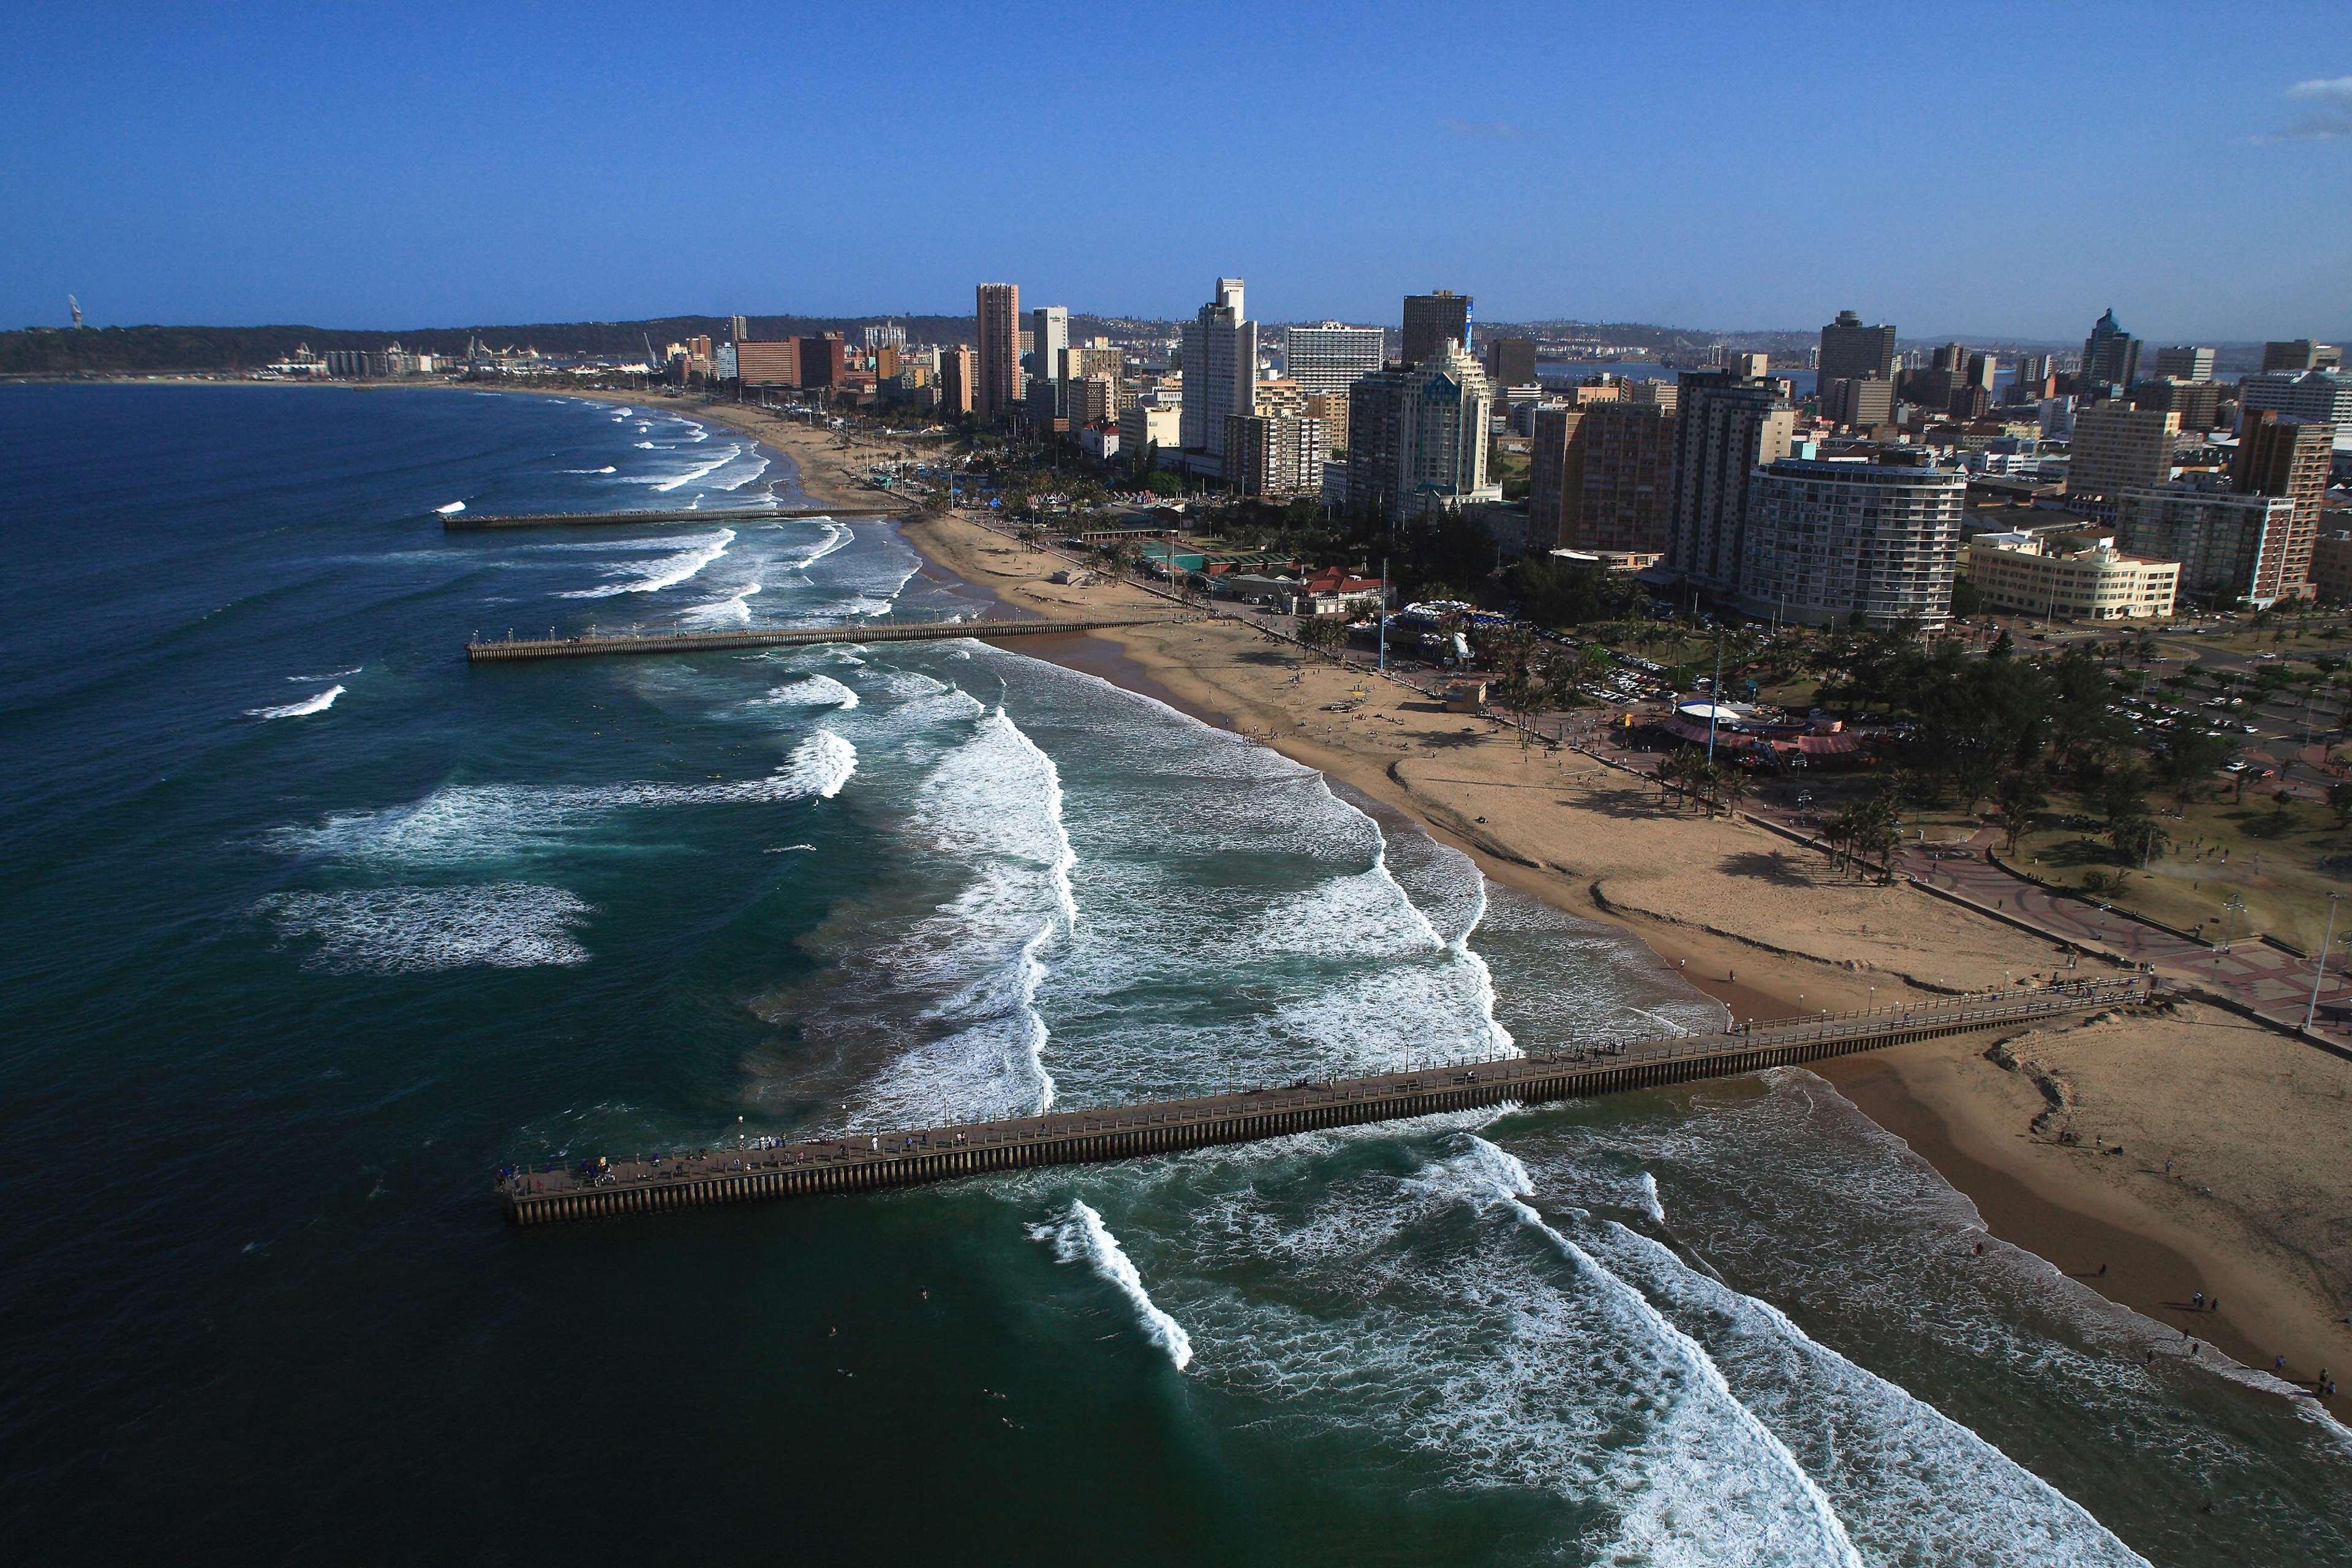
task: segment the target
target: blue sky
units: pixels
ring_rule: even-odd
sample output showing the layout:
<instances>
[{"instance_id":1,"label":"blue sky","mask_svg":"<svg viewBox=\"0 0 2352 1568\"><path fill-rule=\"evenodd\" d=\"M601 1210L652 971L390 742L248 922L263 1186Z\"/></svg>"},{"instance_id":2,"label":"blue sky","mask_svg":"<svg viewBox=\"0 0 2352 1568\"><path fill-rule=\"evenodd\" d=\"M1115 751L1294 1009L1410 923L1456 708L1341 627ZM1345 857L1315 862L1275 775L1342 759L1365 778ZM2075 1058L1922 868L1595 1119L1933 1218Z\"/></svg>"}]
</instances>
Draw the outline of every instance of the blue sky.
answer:
<instances>
[{"instance_id":1,"label":"blue sky","mask_svg":"<svg viewBox=\"0 0 2352 1568\"><path fill-rule=\"evenodd\" d=\"M1253 315L1394 321L1400 294L1444 286L1473 293L1484 320L1561 316L1720 327L1813 327L1848 305L1915 335L2079 337L2104 307L2151 341L2352 334L2352 12L2344 5L1901 6L1805 5L23 5L0 32L0 324L60 321L71 289L96 323L290 321L355 327L746 312L969 311L975 280L1017 280L1026 300L1115 313L1189 314L1222 272L1246 278Z\"/></svg>"}]
</instances>

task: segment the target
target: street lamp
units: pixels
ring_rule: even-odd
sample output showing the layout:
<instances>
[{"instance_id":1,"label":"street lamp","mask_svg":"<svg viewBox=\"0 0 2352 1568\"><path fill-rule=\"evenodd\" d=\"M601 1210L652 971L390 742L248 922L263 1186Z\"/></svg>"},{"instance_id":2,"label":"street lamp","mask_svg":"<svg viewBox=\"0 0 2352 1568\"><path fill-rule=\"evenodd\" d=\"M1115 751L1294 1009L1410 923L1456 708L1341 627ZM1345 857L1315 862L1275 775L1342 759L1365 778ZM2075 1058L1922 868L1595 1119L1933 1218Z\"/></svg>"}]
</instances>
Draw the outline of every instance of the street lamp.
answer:
<instances>
[{"instance_id":1,"label":"street lamp","mask_svg":"<svg viewBox=\"0 0 2352 1568\"><path fill-rule=\"evenodd\" d=\"M2311 1030L2315 1024L2316 1005L2323 984L2329 950L2333 941L2333 930L2339 894L2331 892L2329 896L2329 911L2326 933L2317 952L2314 984L2304 1026L2305 1031Z\"/></svg>"}]
</instances>

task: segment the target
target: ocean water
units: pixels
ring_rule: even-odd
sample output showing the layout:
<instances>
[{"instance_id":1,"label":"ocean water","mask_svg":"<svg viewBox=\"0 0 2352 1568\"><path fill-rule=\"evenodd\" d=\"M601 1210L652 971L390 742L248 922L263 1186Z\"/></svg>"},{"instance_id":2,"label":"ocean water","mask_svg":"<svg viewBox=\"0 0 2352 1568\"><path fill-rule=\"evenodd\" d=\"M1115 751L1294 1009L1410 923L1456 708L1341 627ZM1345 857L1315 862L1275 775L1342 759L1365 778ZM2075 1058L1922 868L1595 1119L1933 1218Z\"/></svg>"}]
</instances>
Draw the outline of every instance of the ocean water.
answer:
<instances>
[{"instance_id":1,"label":"ocean water","mask_svg":"<svg viewBox=\"0 0 2352 1568\"><path fill-rule=\"evenodd\" d=\"M1507 1050L1717 1019L1635 942L1487 885L1467 860L1297 765L1082 673L978 644L861 645L862 619L978 613L880 522L761 517L795 495L788 466L670 406L416 390L0 387L0 512L9 545L0 615L0 1555L10 1561L522 1563L941 1552L971 1563L2347 1563L2352 1444L2263 1377L2183 1360L2162 1331L1980 1232L1968 1203L1817 1079L1799 1072L1583 1106L1468 1116L886 1194L510 1233L490 1202L488 1173L508 1161L1067 1105ZM816 619L845 626L829 647L468 669L458 647L472 634ZM713 518L641 530L445 535L438 510L697 507Z\"/></svg>"}]
</instances>

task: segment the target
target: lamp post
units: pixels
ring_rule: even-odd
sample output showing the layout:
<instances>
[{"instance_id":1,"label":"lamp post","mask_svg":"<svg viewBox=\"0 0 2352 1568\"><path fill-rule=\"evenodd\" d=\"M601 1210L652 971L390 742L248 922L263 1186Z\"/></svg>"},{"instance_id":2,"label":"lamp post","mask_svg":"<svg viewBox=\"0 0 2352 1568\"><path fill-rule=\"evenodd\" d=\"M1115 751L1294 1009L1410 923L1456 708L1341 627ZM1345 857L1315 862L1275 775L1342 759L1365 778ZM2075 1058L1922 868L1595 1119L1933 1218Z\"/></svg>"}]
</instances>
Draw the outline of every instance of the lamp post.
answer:
<instances>
[{"instance_id":1,"label":"lamp post","mask_svg":"<svg viewBox=\"0 0 2352 1568\"><path fill-rule=\"evenodd\" d=\"M2317 1001L2322 988L2329 950L2333 941L2333 928L2339 894L2330 892L2328 918L2326 933L2317 952L2314 986L2303 1027L2307 1032L2314 1026Z\"/></svg>"}]
</instances>

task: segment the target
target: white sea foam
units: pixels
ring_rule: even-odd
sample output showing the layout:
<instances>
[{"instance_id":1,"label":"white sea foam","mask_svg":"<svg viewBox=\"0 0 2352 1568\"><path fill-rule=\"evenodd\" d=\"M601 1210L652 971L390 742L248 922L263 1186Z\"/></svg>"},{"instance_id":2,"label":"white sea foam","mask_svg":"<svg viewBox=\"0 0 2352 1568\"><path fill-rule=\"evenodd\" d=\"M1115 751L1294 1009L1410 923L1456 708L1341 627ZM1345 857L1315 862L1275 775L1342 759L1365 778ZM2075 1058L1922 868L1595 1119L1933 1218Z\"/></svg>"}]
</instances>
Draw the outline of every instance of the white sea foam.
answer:
<instances>
[{"instance_id":1,"label":"white sea foam","mask_svg":"<svg viewBox=\"0 0 2352 1568\"><path fill-rule=\"evenodd\" d=\"M618 578L632 573L625 581L614 581L594 588L562 592L557 596L578 599L608 597L625 594L658 592L689 580L726 554L736 535L732 530L721 528L714 533L663 542L665 545L685 544L688 547L647 564L621 566L607 575Z\"/></svg>"},{"instance_id":2,"label":"white sea foam","mask_svg":"<svg viewBox=\"0 0 2352 1568\"><path fill-rule=\"evenodd\" d=\"M1658 1183L1654 1173L1645 1170L1640 1173L1639 1184L1645 1211L1654 1223L1664 1224L1665 1217Z\"/></svg>"},{"instance_id":3,"label":"white sea foam","mask_svg":"<svg viewBox=\"0 0 2352 1568\"><path fill-rule=\"evenodd\" d=\"M573 475L609 475L617 471L614 466L608 465L600 468L572 468L558 470L562 473Z\"/></svg>"},{"instance_id":4,"label":"white sea foam","mask_svg":"<svg viewBox=\"0 0 2352 1568\"><path fill-rule=\"evenodd\" d=\"M285 705L257 708L247 710L248 716L266 720L301 717L321 712L331 708L346 689L341 684L336 684L322 691L299 701Z\"/></svg>"},{"instance_id":5,"label":"white sea foam","mask_svg":"<svg viewBox=\"0 0 2352 1568\"><path fill-rule=\"evenodd\" d=\"M320 675L296 675L284 678L293 683L313 683L320 681L331 681L353 676L362 672L364 667L354 667Z\"/></svg>"},{"instance_id":6,"label":"white sea foam","mask_svg":"<svg viewBox=\"0 0 2352 1568\"><path fill-rule=\"evenodd\" d=\"M453 887L401 886L355 891L289 893L265 898L255 908L273 920L284 942L316 942L304 967L341 973L420 973L467 967L513 968L584 964L591 957L573 934L592 910L579 897L559 888L513 882Z\"/></svg>"},{"instance_id":7,"label":"white sea foam","mask_svg":"<svg viewBox=\"0 0 2352 1568\"><path fill-rule=\"evenodd\" d=\"M359 863L458 867L559 851L615 811L693 805L774 804L835 797L857 768L857 751L848 739L821 728L803 739L770 775L751 779L688 784L630 782L587 786L446 785L410 806L333 815L318 826L274 829L266 841L283 852L310 857L331 857Z\"/></svg>"},{"instance_id":8,"label":"white sea foam","mask_svg":"<svg viewBox=\"0 0 2352 1568\"><path fill-rule=\"evenodd\" d=\"M1894 1561L1927 1561L1947 1552L1982 1563L2145 1563L2084 1509L1966 1426L1810 1337L1778 1308L1691 1269L1663 1244L1612 1221L1602 1228L1615 1265L1676 1312L1721 1323L1725 1355L1755 1363L1748 1399L1760 1416L1820 1455L1825 1481L1841 1492L1876 1552Z\"/></svg>"},{"instance_id":9,"label":"white sea foam","mask_svg":"<svg viewBox=\"0 0 2352 1568\"><path fill-rule=\"evenodd\" d=\"M1189 1334L1180 1323L1152 1300L1133 1262L1094 1207L1074 1198L1058 1224L1031 1226L1033 1237L1052 1243L1056 1258L1065 1264L1083 1263L1125 1296L1135 1311L1148 1339L1166 1352L1177 1370L1182 1371L1192 1362L1192 1346Z\"/></svg>"},{"instance_id":10,"label":"white sea foam","mask_svg":"<svg viewBox=\"0 0 2352 1568\"><path fill-rule=\"evenodd\" d=\"M820 728L797 746L778 773L793 791L824 799L835 798L856 771L858 758L853 742L829 730Z\"/></svg>"},{"instance_id":11,"label":"white sea foam","mask_svg":"<svg viewBox=\"0 0 2352 1568\"><path fill-rule=\"evenodd\" d=\"M1730 1415L1733 1433L1793 1489L1798 1505L1783 1522L1790 1532L1787 1546L1803 1552L1805 1560L1835 1562L1843 1568L1861 1568L1861 1559L1829 1499L1788 1447L1732 1391L1717 1365L1703 1348L1635 1289L1548 1222L1526 1199L1533 1195L1533 1183L1521 1161L1484 1139L1474 1135L1475 1168L1519 1220L1549 1241L1565 1258L1600 1279L1614 1303L1668 1348L1716 1405ZM1627 1552L1655 1552L1673 1544L1683 1531L1674 1513L1635 1510L1628 1519L1617 1549Z\"/></svg>"},{"instance_id":12,"label":"white sea foam","mask_svg":"<svg viewBox=\"0 0 2352 1568\"><path fill-rule=\"evenodd\" d=\"M832 707L845 710L856 708L860 704L857 693L846 685L828 676L820 673L772 688L764 697L751 700L754 705L770 706Z\"/></svg>"},{"instance_id":13,"label":"white sea foam","mask_svg":"<svg viewBox=\"0 0 2352 1568\"><path fill-rule=\"evenodd\" d=\"M657 449L656 443L649 440L642 440L633 443L635 449L651 450Z\"/></svg>"},{"instance_id":14,"label":"white sea foam","mask_svg":"<svg viewBox=\"0 0 2352 1568\"><path fill-rule=\"evenodd\" d=\"M436 512L443 515L450 515L464 511L467 504L461 500L446 504L436 509Z\"/></svg>"},{"instance_id":15,"label":"white sea foam","mask_svg":"<svg viewBox=\"0 0 2352 1568\"><path fill-rule=\"evenodd\" d=\"M751 619L751 598L761 592L762 584L755 581L741 588L732 595L690 607L680 614L679 621L682 626L703 627L748 625Z\"/></svg>"}]
</instances>

